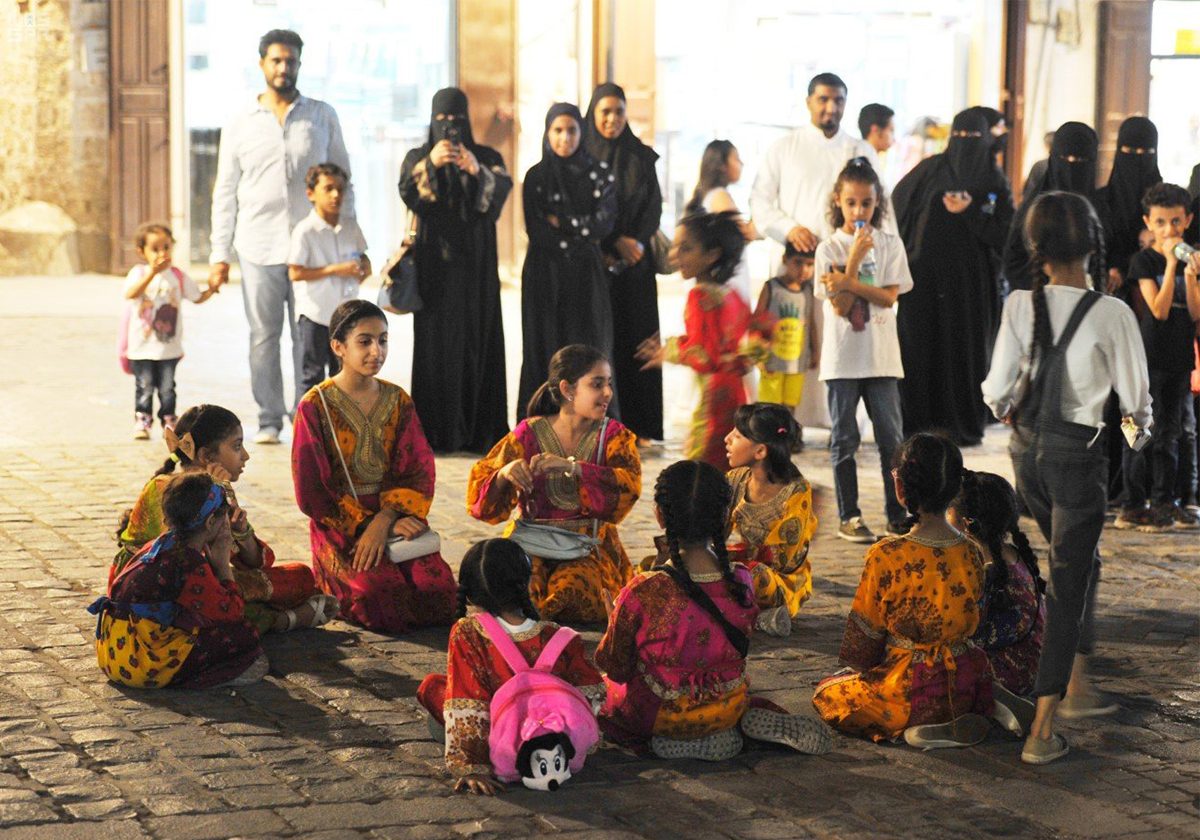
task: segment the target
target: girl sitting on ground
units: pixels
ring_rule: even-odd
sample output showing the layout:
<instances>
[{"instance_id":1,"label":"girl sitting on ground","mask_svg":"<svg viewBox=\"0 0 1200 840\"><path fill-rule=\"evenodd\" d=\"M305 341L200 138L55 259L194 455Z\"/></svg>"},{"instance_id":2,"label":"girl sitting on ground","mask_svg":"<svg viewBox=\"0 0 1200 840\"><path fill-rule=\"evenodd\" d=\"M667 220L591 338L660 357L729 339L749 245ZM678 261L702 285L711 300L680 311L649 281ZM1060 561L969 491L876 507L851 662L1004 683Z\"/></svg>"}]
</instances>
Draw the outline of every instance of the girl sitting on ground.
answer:
<instances>
[{"instance_id":1,"label":"girl sitting on ground","mask_svg":"<svg viewBox=\"0 0 1200 840\"><path fill-rule=\"evenodd\" d=\"M724 439L731 471L727 475L733 497L727 545L734 558L745 563L752 573L756 602L761 610L755 627L770 635L785 636L790 633L791 623L813 591L808 549L817 527L811 487L790 458L801 433L789 408L771 403L755 403L738 408L734 427Z\"/></svg>"},{"instance_id":2,"label":"girl sitting on ground","mask_svg":"<svg viewBox=\"0 0 1200 840\"><path fill-rule=\"evenodd\" d=\"M440 543L427 554L392 562L388 544L393 539L415 540L430 530L427 521L435 490L435 463L410 396L403 389L377 377L388 355L388 323L384 312L368 300L352 299L340 304L330 318L330 345L341 366L337 374L313 387L298 403L294 424L292 463L296 499L301 510L309 517L314 570L319 587L339 600L343 617L368 629L399 634L418 626L449 625L454 614L454 576L440 553Z\"/></svg>"},{"instance_id":3,"label":"girl sitting on ground","mask_svg":"<svg viewBox=\"0 0 1200 840\"><path fill-rule=\"evenodd\" d=\"M446 674L429 674L418 688L417 699L444 732L446 768L458 778L454 790L489 795L504 789L493 773L489 750L491 698L514 673L479 622L479 613L491 614L532 666L559 629L559 625L541 619L529 596L531 569L530 559L516 542L498 537L474 544L464 555L459 573L457 622L450 630ZM597 709L605 694L602 678L586 656L582 641L577 635L564 649L551 672L580 689Z\"/></svg>"},{"instance_id":4,"label":"girl sitting on ground","mask_svg":"<svg viewBox=\"0 0 1200 840\"><path fill-rule=\"evenodd\" d=\"M560 348L550 359L548 380L535 393L524 420L471 469L466 498L469 514L478 520L495 524L506 521L519 506L521 520L596 538L599 544L582 557L555 560L540 557L532 550L531 598L542 616L564 622L602 622L606 616L602 591L616 592L628 581L633 570L616 528L633 507L641 492L641 467L635 435L618 421L605 417L613 395L611 366L602 353L591 346L576 344ZM505 535L515 532L516 522L509 525Z\"/></svg>"},{"instance_id":5,"label":"girl sitting on ground","mask_svg":"<svg viewBox=\"0 0 1200 840\"><path fill-rule=\"evenodd\" d=\"M1042 647L1045 621L1045 583L1040 576L1037 559L1019 524L1016 492L1006 479L993 473L966 471L964 475L962 490L950 509L949 521L976 541L984 556L986 564L986 608L973 639L988 655L997 682L1007 691L1019 696L1032 692Z\"/></svg>"},{"instance_id":6,"label":"girl sitting on ground","mask_svg":"<svg viewBox=\"0 0 1200 840\"><path fill-rule=\"evenodd\" d=\"M123 517L118 533L119 548L109 573L110 584L134 554L165 531L163 492L179 465L184 473L205 473L220 483L230 506L231 532L234 540L232 564L240 593L246 603L246 618L261 633L321 626L338 614L337 599L318 593L311 569L302 563L276 563L274 551L255 533L231 486L237 481L250 457L243 444L243 430L237 415L222 406L204 404L190 408L177 420L174 429L165 429L164 436L170 456L143 488L132 509Z\"/></svg>"},{"instance_id":7,"label":"girl sitting on ground","mask_svg":"<svg viewBox=\"0 0 1200 840\"><path fill-rule=\"evenodd\" d=\"M812 702L823 719L844 733L869 737L876 741L903 738L911 745L927 749L971 745L986 738L993 704L992 675L986 654L970 640L980 621L979 605L984 591L984 559L977 545L948 523L945 512L960 490L963 470L961 453L953 443L939 436L920 432L901 444L892 474L897 496L909 512L908 532L902 536L884 538L867 549L863 574L851 607L840 652L849 672L836 674L819 683Z\"/></svg>"},{"instance_id":8,"label":"girl sitting on ground","mask_svg":"<svg viewBox=\"0 0 1200 840\"><path fill-rule=\"evenodd\" d=\"M728 759L741 751L744 737L784 744L802 752L817 754L831 749L831 733L816 719L787 714L772 703L751 698L745 672L748 641L757 613L749 570L731 562L725 548L725 531L732 493L721 471L702 461L681 461L662 471L655 487L655 513L665 532L671 560L651 571L637 575L617 596L611 607L608 628L596 651L595 662L606 673L607 699L601 713L601 729L619 743L666 758Z\"/></svg>"},{"instance_id":9,"label":"girl sitting on ground","mask_svg":"<svg viewBox=\"0 0 1200 840\"><path fill-rule=\"evenodd\" d=\"M230 524L230 506L223 488L204 472L188 472L171 479L163 491L162 507L168 530L129 559L107 588L109 593L92 604L88 611L97 616L96 647L100 669L114 682L134 688L205 688L221 685L252 684L266 675L268 664L254 627L244 619L244 602L232 571L233 539Z\"/></svg>"}]
</instances>

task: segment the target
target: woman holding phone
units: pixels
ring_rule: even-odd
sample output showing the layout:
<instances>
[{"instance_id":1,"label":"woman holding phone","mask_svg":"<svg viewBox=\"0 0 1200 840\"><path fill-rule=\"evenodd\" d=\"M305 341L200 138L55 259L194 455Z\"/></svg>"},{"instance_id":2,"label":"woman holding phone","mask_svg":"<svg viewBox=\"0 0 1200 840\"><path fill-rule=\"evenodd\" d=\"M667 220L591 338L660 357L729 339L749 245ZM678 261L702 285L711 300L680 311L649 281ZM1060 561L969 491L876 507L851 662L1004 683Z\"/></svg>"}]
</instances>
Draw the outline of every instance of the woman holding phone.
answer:
<instances>
[{"instance_id":1,"label":"woman holding phone","mask_svg":"<svg viewBox=\"0 0 1200 840\"><path fill-rule=\"evenodd\" d=\"M946 152L924 160L900 181L892 196L915 287L899 299L898 328L904 372L900 385L905 437L921 431L943 430L961 447L980 443L988 414L980 396L980 384L987 375L999 310L999 259L1013 214L1009 185L995 161L987 118L977 109L969 109L955 116Z\"/></svg>"}]
</instances>

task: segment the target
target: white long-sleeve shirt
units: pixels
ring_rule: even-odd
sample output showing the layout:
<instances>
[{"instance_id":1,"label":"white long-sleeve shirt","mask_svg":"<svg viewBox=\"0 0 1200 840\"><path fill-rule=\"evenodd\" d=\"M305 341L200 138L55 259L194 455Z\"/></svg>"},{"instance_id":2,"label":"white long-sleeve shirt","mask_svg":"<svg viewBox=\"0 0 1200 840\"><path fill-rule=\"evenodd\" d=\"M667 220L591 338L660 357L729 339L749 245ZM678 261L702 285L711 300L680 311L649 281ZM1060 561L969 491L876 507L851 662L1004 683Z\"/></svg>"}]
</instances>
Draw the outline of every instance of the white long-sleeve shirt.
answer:
<instances>
[{"instance_id":1,"label":"white long-sleeve shirt","mask_svg":"<svg viewBox=\"0 0 1200 840\"><path fill-rule=\"evenodd\" d=\"M234 118L222 132L212 204L211 247L210 263L231 263L235 250L239 258L256 264L275 265L287 262L291 230L312 208L306 196L305 176L311 165L333 162L350 174L349 160L335 108L324 102L298 95L290 106L281 125L272 110L255 99L251 107ZM343 217L354 219L352 186L348 185L341 212Z\"/></svg>"},{"instance_id":2,"label":"white long-sleeve shirt","mask_svg":"<svg viewBox=\"0 0 1200 840\"><path fill-rule=\"evenodd\" d=\"M1064 420L1095 428L1103 427L1104 406L1111 390L1116 390L1122 415L1129 416L1143 429L1151 426L1151 402L1146 354L1135 317L1127 305L1118 299L1106 296L1097 302L1083 319L1066 352L1061 411ZM1014 291L1007 298L988 376L981 386L984 401L998 418L1006 416L1012 408L1013 392L1028 357L1033 335L1033 307L1031 291ZM1044 292L1055 342L1065 328L1074 308L1086 291L1080 288L1047 285Z\"/></svg>"},{"instance_id":3,"label":"white long-sleeve shirt","mask_svg":"<svg viewBox=\"0 0 1200 840\"><path fill-rule=\"evenodd\" d=\"M750 200L751 215L757 228L766 236L784 244L788 232L798 224L812 231L821 240L827 239L834 231L827 218L833 188L838 175L850 158L865 156L878 171L878 157L871 145L840 130L830 139L815 125L808 122L772 144L762 160L753 185ZM890 207L880 229L893 234L899 232Z\"/></svg>"}]
</instances>

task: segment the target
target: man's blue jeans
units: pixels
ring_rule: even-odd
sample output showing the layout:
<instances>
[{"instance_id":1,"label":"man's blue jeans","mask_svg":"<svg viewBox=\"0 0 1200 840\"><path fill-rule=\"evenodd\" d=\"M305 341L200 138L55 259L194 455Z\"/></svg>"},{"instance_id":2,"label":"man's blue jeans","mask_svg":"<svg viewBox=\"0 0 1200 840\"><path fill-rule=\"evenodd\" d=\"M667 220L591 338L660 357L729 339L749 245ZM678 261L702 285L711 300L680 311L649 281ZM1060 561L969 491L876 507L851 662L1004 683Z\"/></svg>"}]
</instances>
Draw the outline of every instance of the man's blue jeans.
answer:
<instances>
[{"instance_id":1,"label":"man's blue jeans","mask_svg":"<svg viewBox=\"0 0 1200 840\"><path fill-rule=\"evenodd\" d=\"M859 401L864 401L872 424L880 456L885 498L886 517L889 523L903 520L907 513L896 497L891 474L894 454L902 440L902 417L897 377L876 377L860 379L834 379L825 381L831 420L831 452L839 517L842 522L861 514L858 501L857 469L855 456L861 442L856 415Z\"/></svg>"},{"instance_id":2,"label":"man's blue jeans","mask_svg":"<svg viewBox=\"0 0 1200 840\"><path fill-rule=\"evenodd\" d=\"M294 295L286 264L262 265L241 260L243 301L250 330L250 352L249 357L252 394L259 409L258 420L259 428L283 429L283 419L289 412L285 398L280 353L280 340L286 314L293 352L293 381L298 383L302 368L296 324Z\"/></svg>"}]
</instances>

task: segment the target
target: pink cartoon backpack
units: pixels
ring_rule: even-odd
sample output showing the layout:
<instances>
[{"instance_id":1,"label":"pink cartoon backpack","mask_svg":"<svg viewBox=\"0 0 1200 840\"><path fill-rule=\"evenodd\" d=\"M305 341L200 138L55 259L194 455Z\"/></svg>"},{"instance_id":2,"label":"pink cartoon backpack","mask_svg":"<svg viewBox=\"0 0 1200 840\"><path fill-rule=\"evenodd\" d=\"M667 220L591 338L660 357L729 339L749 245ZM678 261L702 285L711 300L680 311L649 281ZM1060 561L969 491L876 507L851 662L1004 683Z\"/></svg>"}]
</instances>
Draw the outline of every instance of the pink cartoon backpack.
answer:
<instances>
[{"instance_id":1,"label":"pink cartoon backpack","mask_svg":"<svg viewBox=\"0 0 1200 840\"><path fill-rule=\"evenodd\" d=\"M598 725L590 703L579 689L551 672L560 655L578 634L570 628L561 627L546 645L533 666L529 665L516 645L492 615L480 611L475 617L514 673L495 694L490 705L490 757L496 776L506 782L522 781L530 789L553 791L583 767L587 754L599 740Z\"/></svg>"}]
</instances>

